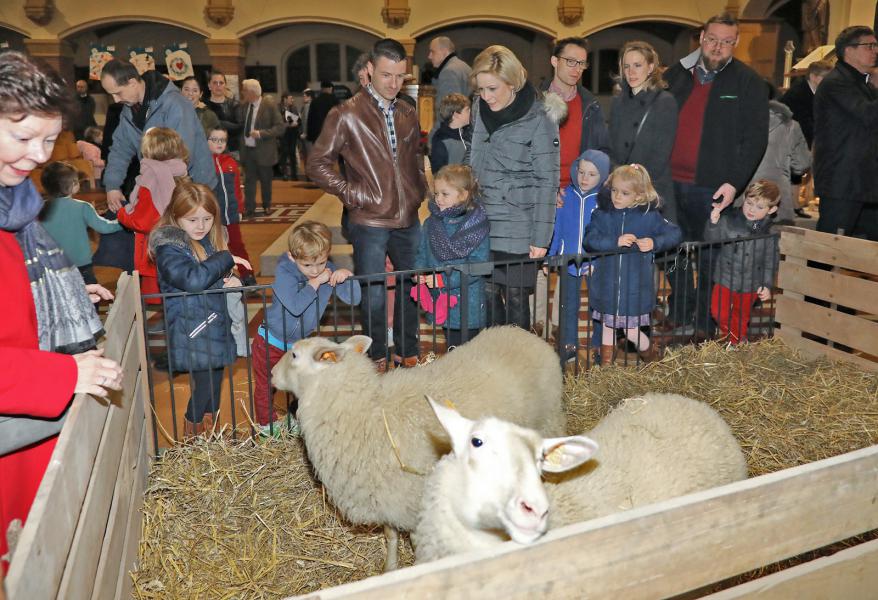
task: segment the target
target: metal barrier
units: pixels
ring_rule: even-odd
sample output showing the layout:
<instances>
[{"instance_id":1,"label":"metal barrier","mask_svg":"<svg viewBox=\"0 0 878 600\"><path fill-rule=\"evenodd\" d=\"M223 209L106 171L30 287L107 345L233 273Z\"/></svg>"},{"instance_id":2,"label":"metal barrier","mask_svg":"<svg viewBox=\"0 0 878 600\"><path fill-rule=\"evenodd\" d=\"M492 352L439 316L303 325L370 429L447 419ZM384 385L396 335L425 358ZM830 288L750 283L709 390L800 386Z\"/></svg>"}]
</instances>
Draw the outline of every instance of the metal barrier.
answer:
<instances>
[{"instance_id":1,"label":"metal barrier","mask_svg":"<svg viewBox=\"0 0 878 600\"><path fill-rule=\"evenodd\" d=\"M437 269L422 269L352 277L340 284L320 316L315 302L297 317L281 311L281 323L269 322L269 306L275 298L270 285L212 290L206 292L149 295L142 298L146 321L149 386L157 448L182 439L186 420L179 401L197 388L208 398L209 428L225 428L233 436L257 434L268 410L267 435L279 433L276 426L294 427L295 399L288 393L284 402L270 385L270 367L310 324L320 323L311 334L340 340L361 332L383 341L371 358L406 367L406 358L441 354L476 335L484 326L512 323L535 332L554 346L567 371L576 374L595 365L601 343L610 337L614 362L620 366L641 363L645 337L661 351L668 346L725 337L732 343L773 335L774 300L758 301L751 284L774 281L778 258L776 234L705 243L686 243L671 251L653 254L627 250L529 260L463 264ZM225 351L234 340L228 315L216 310L216 295L222 295L226 307L243 302L243 345L239 342L233 364L210 376L179 365L198 363L198 356ZM452 296L458 300L450 319L438 324L434 309ZM175 303L178 320L173 341L166 313L153 302ZM269 417L278 399L287 412L283 425ZM620 318L633 306L650 306L639 320ZM357 285L362 290L359 306L344 304L338 295L351 297ZM255 395L259 386L266 389L261 408ZM254 338L268 339L253 356ZM593 309L601 309L603 323L593 319ZM606 335L606 323L623 327ZM648 272L649 281L639 279L637 272ZM422 309L433 305L433 316ZM432 289L419 282L434 282Z\"/></svg>"}]
</instances>

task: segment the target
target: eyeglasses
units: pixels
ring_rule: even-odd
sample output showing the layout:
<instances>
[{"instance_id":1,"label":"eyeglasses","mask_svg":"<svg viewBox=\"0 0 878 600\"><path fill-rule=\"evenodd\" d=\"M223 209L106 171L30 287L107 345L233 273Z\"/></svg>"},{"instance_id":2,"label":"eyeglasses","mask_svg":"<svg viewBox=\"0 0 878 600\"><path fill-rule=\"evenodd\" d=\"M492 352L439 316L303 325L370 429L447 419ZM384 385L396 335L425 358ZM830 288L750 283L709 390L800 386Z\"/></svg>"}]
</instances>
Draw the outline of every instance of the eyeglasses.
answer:
<instances>
[{"instance_id":1,"label":"eyeglasses","mask_svg":"<svg viewBox=\"0 0 878 600\"><path fill-rule=\"evenodd\" d=\"M588 65L587 60L579 60L572 58L560 56L557 58L563 59L568 67L573 68L578 67L585 71Z\"/></svg>"},{"instance_id":2,"label":"eyeglasses","mask_svg":"<svg viewBox=\"0 0 878 600\"><path fill-rule=\"evenodd\" d=\"M865 47L870 50L878 50L878 42L866 42L862 43L856 43L850 45L853 47Z\"/></svg>"},{"instance_id":3,"label":"eyeglasses","mask_svg":"<svg viewBox=\"0 0 878 600\"><path fill-rule=\"evenodd\" d=\"M221 137L210 137L209 136L208 141L215 143L227 143L228 139L229 138Z\"/></svg>"},{"instance_id":4,"label":"eyeglasses","mask_svg":"<svg viewBox=\"0 0 878 600\"><path fill-rule=\"evenodd\" d=\"M723 39L721 40L711 35L703 37L703 43L708 46L714 46L719 44L724 47L730 47L734 46L737 41L737 38L727 39Z\"/></svg>"}]
</instances>

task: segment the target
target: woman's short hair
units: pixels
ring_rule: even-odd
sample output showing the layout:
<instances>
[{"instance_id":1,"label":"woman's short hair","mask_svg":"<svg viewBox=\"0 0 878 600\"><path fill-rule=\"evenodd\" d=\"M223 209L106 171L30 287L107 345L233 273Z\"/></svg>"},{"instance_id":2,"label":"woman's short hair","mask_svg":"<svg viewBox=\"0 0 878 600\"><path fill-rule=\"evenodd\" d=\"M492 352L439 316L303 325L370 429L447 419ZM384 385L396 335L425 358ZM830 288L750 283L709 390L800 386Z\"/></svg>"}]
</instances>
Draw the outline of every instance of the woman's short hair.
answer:
<instances>
[{"instance_id":1,"label":"woman's short hair","mask_svg":"<svg viewBox=\"0 0 878 600\"><path fill-rule=\"evenodd\" d=\"M521 90L527 81L527 71L512 51L501 45L492 45L481 52L474 60L470 79L473 89L477 88L476 77L482 73L487 73L497 77L512 87L517 92Z\"/></svg>"},{"instance_id":2,"label":"woman's short hair","mask_svg":"<svg viewBox=\"0 0 878 600\"><path fill-rule=\"evenodd\" d=\"M25 54L15 51L0 52L0 116L16 120L33 114L46 117L68 117L75 114L75 104L72 92L56 72L46 64L38 62Z\"/></svg>"},{"instance_id":3,"label":"woman's short hair","mask_svg":"<svg viewBox=\"0 0 878 600\"><path fill-rule=\"evenodd\" d=\"M654 65L653 71L646 79L644 83L644 89L648 90L659 89L666 89L668 85L663 78L664 67L662 67L660 58L657 52L652 45L644 41L634 40L625 43L619 53L619 83L624 79L624 71L623 66L626 53L634 51L641 53L648 65Z\"/></svg>"},{"instance_id":4,"label":"woman's short hair","mask_svg":"<svg viewBox=\"0 0 878 600\"><path fill-rule=\"evenodd\" d=\"M447 95L441 100L439 108L439 117L442 122L448 122L455 113L463 111L465 108L470 106L470 101L468 97L462 94L456 93L452 93Z\"/></svg>"}]
</instances>

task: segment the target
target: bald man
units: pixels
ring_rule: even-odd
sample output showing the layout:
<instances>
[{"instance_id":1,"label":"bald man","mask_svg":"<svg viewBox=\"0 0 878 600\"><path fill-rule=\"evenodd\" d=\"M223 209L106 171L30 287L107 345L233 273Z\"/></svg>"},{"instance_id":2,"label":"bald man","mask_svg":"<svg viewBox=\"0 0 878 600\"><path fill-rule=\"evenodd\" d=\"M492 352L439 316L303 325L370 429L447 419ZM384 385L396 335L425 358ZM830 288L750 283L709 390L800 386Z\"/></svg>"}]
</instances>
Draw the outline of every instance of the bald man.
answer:
<instances>
[{"instance_id":1,"label":"bald man","mask_svg":"<svg viewBox=\"0 0 878 600\"><path fill-rule=\"evenodd\" d=\"M470 81L471 68L456 55L454 43L447 36L438 36L431 41L429 47L428 58L435 69L433 79L433 85L436 90L436 97L434 103L434 131L438 128L440 120L438 113L439 107L443 98L452 93L459 93L469 97L472 93Z\"/></svg>"}]
</instances>

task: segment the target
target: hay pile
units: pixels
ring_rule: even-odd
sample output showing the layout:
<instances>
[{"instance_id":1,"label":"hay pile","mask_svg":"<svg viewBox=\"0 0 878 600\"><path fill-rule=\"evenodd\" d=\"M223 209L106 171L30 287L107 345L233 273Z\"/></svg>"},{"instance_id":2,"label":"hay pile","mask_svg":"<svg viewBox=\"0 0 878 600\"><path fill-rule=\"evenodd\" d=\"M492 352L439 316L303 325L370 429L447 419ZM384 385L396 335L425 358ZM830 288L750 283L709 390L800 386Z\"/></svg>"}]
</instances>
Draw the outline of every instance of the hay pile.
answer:
<instances>
[{"instance_id":1,"label":"hay pile","mask_svg":"<svg viewBox=\"0 0 878 600\"><path fill-rule=\"evenodd\" d=\"M821 360L810 362L776 338L734 347L712 342L669 350L662 361L637 368L627 367L598 368L568 379L565 384L569 432L588 431L621 400L649 391L677 393L704 401L719 411L735 433L746 453L751 477L838 455L878 443L878 377L851 364Z\"/></svg>"},{"instance_id":2,"label":"hay pile","mask_svg":"<svg viewBox=\"0 0 878 600\"><path fill-rule=\"evenodd\" d=\"M304 444L298 439L232 442L218 435L211 439L169 449L153 467L145 499L139 570L133 574L135 599L205 598L277 598L306 593L381 573L386 547L381 529L356 528L344 523L314 479L305 457ZM414 563L407 537L399 557L403 567Z\"/></svg>"},{"instance_id":3,"label":"hay pile","mask_svg":"<svg viewBox=\"0 0 878 600\"><path fill-rule=\"evenodd\" d=\"M311 592L380 573L386 549L380 529L353 528L343 522L312 475L299 439L232 442L219 438L169 450L154 466L146 496L139 571L133 575L135 598L275 598ZM661 362L643 366L594 369L566 382L565 397L571 434L587 431L622 399L649 391L676 392L706 401L722 413L747 452L751 477L802 464L878 443L878 377L847 364L805 360L778 340L729 348L715 342L669 351ZM411 565L413 558L407 537L401 549L401 566Z\"/></svg>"}]
</instances>

